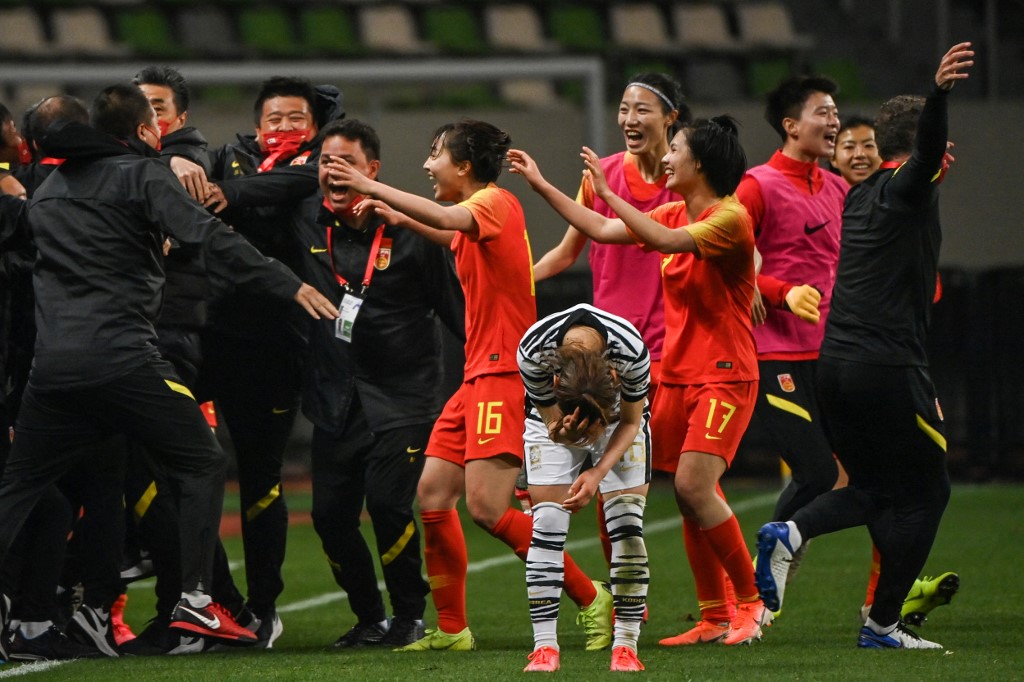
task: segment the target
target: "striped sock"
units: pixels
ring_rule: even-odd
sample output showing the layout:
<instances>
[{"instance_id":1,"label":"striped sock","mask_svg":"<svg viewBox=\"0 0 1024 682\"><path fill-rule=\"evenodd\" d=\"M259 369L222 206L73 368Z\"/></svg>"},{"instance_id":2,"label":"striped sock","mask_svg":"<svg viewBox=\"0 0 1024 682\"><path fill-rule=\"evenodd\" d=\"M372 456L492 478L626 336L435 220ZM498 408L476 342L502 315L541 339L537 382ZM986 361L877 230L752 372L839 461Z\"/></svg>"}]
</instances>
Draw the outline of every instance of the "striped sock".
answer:
<instances>
[{"instance_id":1,"label":"striped sock","mask_svg":"<svg viewBox=\"0 0 1024 682\"><path fill-rule=\"evenodd\" d=\"M558 503L544 502L533 506L533 527L532 538L526 561L526 581L531 621L534 633L535 649L546 646L558 649L556 628L564 577L564 549L571 515Z\"/></svg>"},{"instance_id":2,"label":"striped sock","mask_svg":"<svg viewBox=\"0 0 1024 682\"><path fill-rule=\"evenodd\" d=\"M615 612L614 637L613 647L624 646L636 650L640 627L645 608L650 575L647 552L643 536L643 516L646 500L642 495L624 494L607 500L604 505L606 524L612 548L611 571L611 583Z\"/></svg>"}]
</instances>

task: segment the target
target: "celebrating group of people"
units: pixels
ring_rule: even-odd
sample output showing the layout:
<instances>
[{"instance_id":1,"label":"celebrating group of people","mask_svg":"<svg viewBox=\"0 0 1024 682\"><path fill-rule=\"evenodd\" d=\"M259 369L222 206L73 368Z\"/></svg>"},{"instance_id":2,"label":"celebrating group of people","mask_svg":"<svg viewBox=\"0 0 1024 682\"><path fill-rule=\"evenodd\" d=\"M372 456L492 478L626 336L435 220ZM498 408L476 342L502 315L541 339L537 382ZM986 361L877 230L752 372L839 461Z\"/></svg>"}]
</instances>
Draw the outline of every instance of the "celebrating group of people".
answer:
<instances>
[{"instance_id":1,"label":"celebrating group of people","mask_svg":"<svg viewBox=\"0 0 1024 682\"><path fill-rule=\"evenodd\" d=\"M941 240L936 191L947 162L946 99L973 64L970 43L959 43L942 58L928 98L900 96L884 104L876 120L839 121L835 84L825 77L790 77L769 94L765 115L782 145L767 163L749 168L731 116L693 120L678 85L667 74L639 73L626 84L617 116L627 150L603 159L583 147L584 178L575 201L545 180L535 160L495 125L467 118L436 129L423 167L434 184L432 201L381 182L381 141L370 124L345 117L338 89L289 77L265 81L254 106L255 133L213 151L188 120L188 86L174 68L145 68L131 84L106 87L88 109L72 97L48 97L27 113L23 139L5 120L4 144L16 152L3 178L1 235L11 328L3 330L5 423L13 428L0 483L0 657L14 660L197 652L223 644L272 647L284 628L277 611L288 524L280 471L284 446L299 406L312 424L313 519L334 577L357 619L334 647L386 646L403 651L473 650L466 598L468 555L456 503L464 497L472 520L522 558L534 643L525 671L559 670L557 619L563 590L579 606L589 650L611 648L611 671L643 671L637 652L650 576L642 519L653 469L672 475L701 617L691 630L659 640L663 646L752 644L780 611L786 584L813 536L865 524L877 549L858 645L876 648L940 648L906 628L957 592L956 573L918 581L949 496L942 419L924 352ZM756 413L794 473L751 557L742 529L719 484ZM247 584L245 598L233 582L218 534L226 463L199 404L213 399L237 450ZM116 629L123 556L151 559L157 573L157 614L137 637ZM514 194L496 182L507 165L571 225L559 245L533 263L523 210ZM589 239L595 298L537 320L534 283L569 267ZM592 580L564 550L570 517L596 497L609 579ZM450 398L442 394L442 324L466 343L462 384ZM374 555L358 529L366 505L392 613L377 586ZM80 586L82 599L72 611L59 608L54 595ZM427 594L437 610L436 628L424 627ZM528 512L513 504L522 477Z\"/></svg>"}]
</instances>

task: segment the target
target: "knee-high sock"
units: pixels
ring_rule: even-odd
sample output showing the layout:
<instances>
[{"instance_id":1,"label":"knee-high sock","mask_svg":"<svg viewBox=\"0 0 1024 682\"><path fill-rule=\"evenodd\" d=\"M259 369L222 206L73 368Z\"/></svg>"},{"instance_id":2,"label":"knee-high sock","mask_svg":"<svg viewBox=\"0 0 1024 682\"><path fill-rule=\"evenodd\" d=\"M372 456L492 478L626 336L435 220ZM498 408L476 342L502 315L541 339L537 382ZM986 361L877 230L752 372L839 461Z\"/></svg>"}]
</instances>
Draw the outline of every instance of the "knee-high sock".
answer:
<instances>
[{"instance_id":1,"label":"knee-high sock","mask_svg":"<svg viewBox=\"0 0 1024 682\"><path fill-rule=\"evenodd\" d=\"M645 608L650 575L647 552L643 536L643 513L646 501L644 496L630 494L622 494L604 502L605 518L612 549L611 570L611 582L615 611L614 638L613 647L626 646L636 650L640 628Z\"/></svg>"},{"instance_id":2,"label":"knee-high sock","mask_svg":"<svg viewBox=\"0 0 1024 682\"><path fill-rule=\"evenodd\" d=\"M694 577L696 591L702 620L715 624L730 623L734 612L734 605L729 602L725 572L696 521L685 517L683 523L683 533L687 559Z\"/></svg>"},{"instance_id":3,"label":"knee-high sock","mask_svg":"<svg viewBox=\"0 0 1024 682\"><path fill-rule=\"evenodd\" d=\"M426 510L421 512L424 534L424 557L433 599L438 615L438 629L452 635L458 633L467 627L465 588L468 560L466 545L457 510Z\"/></svg>"},{"instance_id":4,"label":"knee-high sock","mask_svg":"<svg viewBox=\"0 0 1024 682\"><path fill-rule=\"evenodd\" d=\"M564 549L570 521L570 514L558 503L544 502L533 506L533 523L532 538L526 560L526 582L530 615L534 636L534 650L546 645L558 649L556 628L564 573Z\"/></svg>"},{"instance_id":5,"label":"knee-high sock","mask_svg":"<svg viewBox=\"0 0 1024 682\"><path fill-rule=\"evenodd\" d=\"M521 511L510 507L490 532L494 536L512 548L518 557L526 561L532 535L533 525L530 517ZM596 588L588 576L578 567L569 554L565 552L564 563L564 591L576 604L582 607L590 605L597 596Z\"/></svg>"},{"instance_id":6,"label":"knee-high sock","mask_svg":"<svg viewBox=\"0 0 1024 682\"><path fill-rule=\"evenodd\" d=\"M715 527L701 531L733 584L738 602L754 601L758 599L758 593L754 580L754 573L749 551L746 546L737 518L733 514L729 519Z\"/></svg>"}]
</instances>

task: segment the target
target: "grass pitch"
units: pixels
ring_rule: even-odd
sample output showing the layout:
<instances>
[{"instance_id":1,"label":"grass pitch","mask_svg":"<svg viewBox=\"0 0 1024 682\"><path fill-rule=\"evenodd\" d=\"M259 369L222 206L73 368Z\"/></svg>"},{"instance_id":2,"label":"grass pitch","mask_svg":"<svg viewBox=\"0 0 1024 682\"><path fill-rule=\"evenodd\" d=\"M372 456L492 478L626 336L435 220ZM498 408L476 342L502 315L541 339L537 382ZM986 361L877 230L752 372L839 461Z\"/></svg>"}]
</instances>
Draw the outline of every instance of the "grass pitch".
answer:
<instances>
[{"instance_id":1,"label":"grass pitch","mask_svg":"<svg viewBox=\"0 0 1024 682\"><path fill-rule=\"evenodd\" d=\"M951 605L937 609L919 632L928 639L944 643L944 651L870 651L857 649L858 616L870 561L870 544L865 529L853 529L814 540L800 573L786 593L785 611L760 642L748 647L703 646L665 649L656 640L689 628L698 615L691 576L682 545L679 519L667 483L655 482L646 513L646 537L651 563L650 619L641 636L640 655L648 678L679 680L982 680L1024 679L1024 617L1024 582L1017 578L1024 561L1024 516L1019 512L1024 493L1022 485L956 486L925 573L932 575L954 569L961 575L961 589ZM471 564L468 591L469 619L479 647L476 652L403 654L380 650L333 651L329 645L355 622L346 602L333 582L311 525L299 524L291 527L285 573L286 589L278 603L285 629L274 649L170 657L1 665L0 679L15 676L29 680L338 680L479 680L519 676L532 645L522 564L500 543L464 520ZM609 652L583 652L584 636L575 623L576 608L564 598L559 625L562 670L554 675L592 678L608 675ZM769 516L777 491L727 479L725 488L753 551L755 531ZM606 575L591 507L573 518L569 547L579 564L596 579ZM139 631L152 611L151 582L129 591L128 621ZM290 495L289 506L297 516L309 510L308 494ZM226 540L229 557L242 558L240 538ZM235 578L244 586L244 571L239 567Z\"/></svg>"}]
</instances>

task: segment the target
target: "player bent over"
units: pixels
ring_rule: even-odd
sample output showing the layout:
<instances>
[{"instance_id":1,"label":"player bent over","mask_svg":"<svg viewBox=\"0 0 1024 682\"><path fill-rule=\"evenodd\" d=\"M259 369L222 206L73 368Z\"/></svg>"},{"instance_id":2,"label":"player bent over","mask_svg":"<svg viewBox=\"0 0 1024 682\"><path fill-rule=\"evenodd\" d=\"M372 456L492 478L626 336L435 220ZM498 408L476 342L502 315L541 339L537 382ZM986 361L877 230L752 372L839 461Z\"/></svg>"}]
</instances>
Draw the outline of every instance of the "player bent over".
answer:
<instances>
[{"instance_id":1,"label":"player bent over","mask_svg":"<svg viewBox=\"0 0 1024 682\"><path fill-rule=\"evenodd\" d=\"M571 513L583 509L600 489L611 548L611 581L615 612L611 671L639 671L645 669L635 654L649 581L647 553L643 537L643 514L650 475L650 442L646 398L650 382L650 354L638 331L630 322L584 303L542 319L528 330L517 351L518 364L531 408L527 416L524 437L527 479L532 500L533 532L526 563L526 582L535 644L525 672L551 672L560 668L556 627L564 574L564 550ZM585 461L593 465L581 473Z\"/></svg>"}]
</instances>

